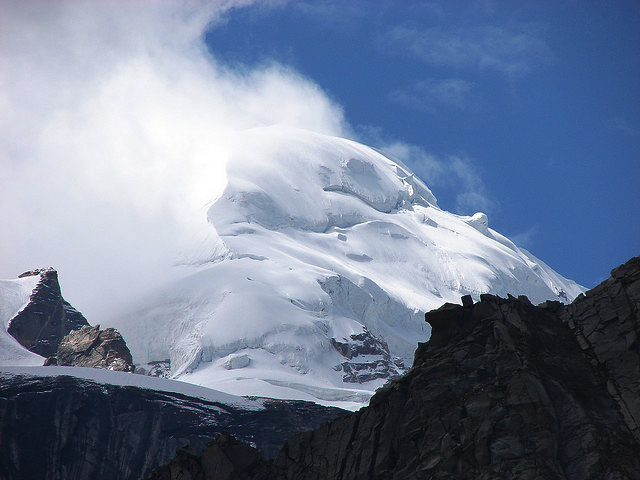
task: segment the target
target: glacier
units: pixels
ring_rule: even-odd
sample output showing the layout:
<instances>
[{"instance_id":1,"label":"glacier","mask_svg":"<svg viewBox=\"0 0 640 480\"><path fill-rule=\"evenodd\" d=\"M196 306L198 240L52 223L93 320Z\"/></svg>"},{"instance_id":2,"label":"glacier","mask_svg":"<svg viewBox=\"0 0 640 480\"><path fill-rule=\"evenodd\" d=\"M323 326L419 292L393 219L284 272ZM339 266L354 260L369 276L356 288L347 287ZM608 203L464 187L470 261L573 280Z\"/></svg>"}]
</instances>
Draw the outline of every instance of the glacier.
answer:
<instances>
[{"instance_id":1,"label":"glacier","mask_svg":"<svg viewBox=\"0 0 640 480\"><path fill-rule=\"evenodd\" d=\"M458 303L462 295L527 295L535 304L548 299L568 302L585 289L553 271L549 266L489 227L488 217L481 211L471 216L456 215L440 209L432 192L406 165L382 152L350 140L279 125L230 133L224 190L206 207L207 237L193 239L194 248L175 268L175 276L151 292L146 292L101 324L118 328L130 348L138 367L169 360L171 378L235 395L307 400L354 410L364 405L379 386L410 367L417 343L428 340L431 331L423 314L447 302ZM0 284L15 300L2 313L5 324L28 298L26 279ZM35 365L31 352L21 353L12 345L4 364ZM2 347L14 339L1 336Z\"/></svg>"},{"instance_id":2,"label":"glacier","mask_svg":"<svg viewBox=\"0 0 640 480\"><path fill-rule=\"evenodd\" d=\"M489 227L485 213L462 217L442 210L428 187L401 162L356 142L284 126L271 126L237 132L231 140L233 147L226 168L226 189L208 206L209 240L200 253L179 268L181 277L149 295L111 321L124 335L138 365L169 359L173 378L238 395L253 395L306 400L353 409L361 407L379 386L411 365L416 344L427 340L431 330L424 320L424 312L469 294L477 299L481 293L527 295L535 304L548 299L569 301L585 289L559 275L541 261Z\"/></svg>"}]
</instances>

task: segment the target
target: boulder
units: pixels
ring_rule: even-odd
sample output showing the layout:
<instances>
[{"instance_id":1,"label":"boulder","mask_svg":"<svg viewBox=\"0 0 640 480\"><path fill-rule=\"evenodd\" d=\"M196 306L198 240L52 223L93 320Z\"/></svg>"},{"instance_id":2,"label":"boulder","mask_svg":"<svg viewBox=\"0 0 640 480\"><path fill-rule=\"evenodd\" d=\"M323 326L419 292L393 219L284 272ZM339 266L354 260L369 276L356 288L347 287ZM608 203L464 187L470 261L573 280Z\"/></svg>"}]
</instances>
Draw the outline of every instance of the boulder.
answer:
<instances>
[{"instance_id":1,"label":"boulder","mask_svg":"<svg viewBox=\"0 0 640 480\"><path fill-rule=\"evenodd\" d=\"M84 326L80 329L70 332L61 342L57 352L57 366L74 366L99 368L127 372L133 372L135 368L130 351L120 333L112 327L100 331L100 325L94 326Z\"/></svg>"}]
</instances>

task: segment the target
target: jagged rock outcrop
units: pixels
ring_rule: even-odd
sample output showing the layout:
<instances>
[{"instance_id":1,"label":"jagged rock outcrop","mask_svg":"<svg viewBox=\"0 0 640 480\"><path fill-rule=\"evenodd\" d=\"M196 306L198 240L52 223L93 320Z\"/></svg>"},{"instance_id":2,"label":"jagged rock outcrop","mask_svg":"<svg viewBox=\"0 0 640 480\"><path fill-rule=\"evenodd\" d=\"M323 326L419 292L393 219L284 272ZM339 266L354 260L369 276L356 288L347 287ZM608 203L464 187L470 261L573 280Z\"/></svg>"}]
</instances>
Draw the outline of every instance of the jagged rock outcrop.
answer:
<instances>
[{"instance_id":1,"label":"jagged rock outcrop","mask_svg":"<svg viewBox=\"0 0 640 480\"><path fill-rule=\"evenodd\" d=\"M64 299L61 294L57 271L52 268L34 270L21 274L20 277L39 275L40 278L30 297L28 304L10 320L7 331L22 345L29 350L44 357L55 355L62 339L73 330L77 330L88 323L84 316Z\"/></svg>"},{"instance_id":2,"label":"jagged rock outcrop","mask_svg":"<svg viewBox=\"0 0 640 480\"><path fill-rule=\"evenodd\" d=\"M150 390L138 387L103 384L68 376L45 377L26 375L13 375L0 372L0 479L5 480L99 480L104 479L135 480L172 458L178 448L188 443L200 451L211 438L227 430L243 441L256 446L267 458L275 456L285 439L297 432L315 427L346 412L340 409L323 407L309 402L265 400L263 409L250 409L175 393Z\"/></svg>"},{"instance_id":3,"label":"jagged rock outcrop","mask_svg":"<svg viewBox=\"0 0 640 480\"><path fill-rule=\"evenodd\" d=\"M58 366L75 366L99 368L118 371L131 372L135 370L131 353L120 333L115 328L109 328L100 331L100 325L94 326L84 326L78 330L71 331L61 342L58 348L56 358Z\"/></svg>"},{"instance_id":4,"label":"jagged rock outcrop","mask_svg":"<svg viewBox=\"0 0 640 480\"><path fill-rule=\"evenodd\" d=\"M476 305L465 297L463 306L448 304L425 315L433 327L430 342L418 345L412 370L375 394L367 408L289 438L266 474L262 463L253 471L229 471L225 477L207 476L203 469L194 478L270 479L275 480L436 479L453 478L476 479L514 478L523 479L640 479L640 442L638 438L638 413L640 370L639 327L640 257L612 271L613 277L567 306L555 301L535 306L525 297L505 299L485 294ZM155 480L176 478L157 474Z\"/></svg>"}]
</instances>

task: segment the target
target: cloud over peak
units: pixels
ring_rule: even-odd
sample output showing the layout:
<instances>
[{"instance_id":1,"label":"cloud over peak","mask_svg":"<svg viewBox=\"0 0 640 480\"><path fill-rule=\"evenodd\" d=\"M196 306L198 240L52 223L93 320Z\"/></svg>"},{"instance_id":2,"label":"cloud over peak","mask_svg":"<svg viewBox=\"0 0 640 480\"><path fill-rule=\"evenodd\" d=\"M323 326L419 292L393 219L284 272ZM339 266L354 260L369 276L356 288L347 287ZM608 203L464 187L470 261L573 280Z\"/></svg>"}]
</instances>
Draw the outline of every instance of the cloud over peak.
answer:
<instances>
[{"instance_id":1,"label":"cloud over peak","mask_svg":"<svg viewBox=\"0 0 640 480\"><path fill-rule=\"evenodd\" d=\"M202 32L223 21L227 10L250 2L200 2L187 7L175 2L3 2L0 23L0 169L0 222L3 234L0 238L0 251L12 253L0 259L0 278L12 277L27 269L50 264L60 269L68 296L87 299L77 307L89 315L100 317L105 295L125 296L131 286L157 282L178 259L177 254L209 231L203 209L225 186L225 163L235 131L279 123L335 135L345 134L347 128L342 111L315 83L277 63L234 69L219 63L205 48ZM102 278L94 285L87 277Z\"/></svg>"}]
</instances>

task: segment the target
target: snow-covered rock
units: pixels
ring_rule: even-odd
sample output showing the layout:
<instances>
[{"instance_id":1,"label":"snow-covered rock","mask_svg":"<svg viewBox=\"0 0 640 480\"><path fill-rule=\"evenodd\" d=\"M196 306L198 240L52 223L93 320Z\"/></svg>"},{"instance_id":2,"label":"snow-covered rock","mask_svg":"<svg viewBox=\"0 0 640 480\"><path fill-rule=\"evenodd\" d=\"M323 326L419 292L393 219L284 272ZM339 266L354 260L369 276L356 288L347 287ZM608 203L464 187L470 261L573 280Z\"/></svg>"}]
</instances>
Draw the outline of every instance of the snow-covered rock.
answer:
<instances>
[{"instance_id":1,"label":"snow-covered rock","mask_svg":"<svg viewBox=\"0 0 640 480\"><path fill-rule=\"evenodd\" d=\"M212 239L196 260L179 267L181 278L139 301L136 306L111 322L124 336L138 365L169 359L174 378L232 393L308 400L357 409L386 378L411 363L416 344L429 338L430 329L423 319L424 312L469 294L476 298L482 293L526 295L535 303L548 299L570 300L584 290L490 228L487 216L480 212L468 218L441 211L431 191L407 167L377 151L353 141L277 126L239 132L231 140L234 154L227 160L227 188L210 206L207 213ZM357 366L369 375L350 383Z\"/></svg>"},{"instance_id":2,"label":"snow-covered rock","mask_svg":"<svg viewBox=\"0 0 640 480\"><path fill-rule=\"evenodd\" d=\"M0 365L27 365L42 364L45 358L55 354L62 339L70 332L88 324L84 316L62 297L57 270L50 267L25 272L14 280L0 280L0 320L3 327L0 332Z\"/></svg>"}]
</instances>

